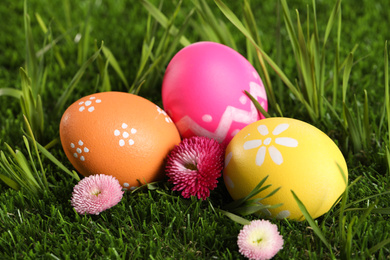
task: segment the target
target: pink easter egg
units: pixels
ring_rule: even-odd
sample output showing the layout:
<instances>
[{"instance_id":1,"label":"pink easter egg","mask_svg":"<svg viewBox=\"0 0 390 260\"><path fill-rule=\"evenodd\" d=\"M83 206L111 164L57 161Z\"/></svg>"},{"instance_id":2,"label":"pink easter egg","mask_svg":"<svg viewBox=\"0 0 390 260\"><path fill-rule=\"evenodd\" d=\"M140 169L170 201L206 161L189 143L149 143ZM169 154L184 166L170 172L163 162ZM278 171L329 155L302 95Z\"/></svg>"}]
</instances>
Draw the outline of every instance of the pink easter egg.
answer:
<instances>
[{"instance_id":1,"label":"pink easter egg","mask_svg":"<svg viewBox=\"0 0 390 260\"><path fill-rule=\"evenodd\" d=\"M264 118L257 110L252 102L245 93L245 89L255 98L267 112L268 105L266 93L260 77L254 68L241 54L227 46L212 42L198 42L185 47L176 54L169 63L164 76L162 88L162 99L164 108L175 123L182 137L187 138L195 135L213 138L222 143L227 143L243 128L251 123Z\"/></svg>"}]
</instances>

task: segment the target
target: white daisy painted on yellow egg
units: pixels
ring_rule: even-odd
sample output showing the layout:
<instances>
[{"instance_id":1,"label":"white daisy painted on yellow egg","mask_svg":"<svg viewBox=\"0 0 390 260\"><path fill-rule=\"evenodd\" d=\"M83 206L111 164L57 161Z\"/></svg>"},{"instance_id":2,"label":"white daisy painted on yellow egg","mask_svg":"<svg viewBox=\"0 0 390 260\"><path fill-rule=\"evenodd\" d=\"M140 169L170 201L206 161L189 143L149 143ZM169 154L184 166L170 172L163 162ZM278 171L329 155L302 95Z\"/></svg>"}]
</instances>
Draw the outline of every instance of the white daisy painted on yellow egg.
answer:
<instances>
[{"instance_id":1,"label":"white daisy painted on yellow egg","mask_svg":"<svg viewBox=\"0 0 390 260\"><path fill-rule=\"evenodd\" d=\"M278 145L289 147L298 147L298 141L292 138L288 137L278 136L288 129L289 125L290 124L284 123L277 125L273 130L271 134L266 125L258 125L257 129L261 136L261 139L256 139L245 142L243 146L245 150L254 149L259 147L258 151L256 155L256 165L261 166L264 162L266 156L267 150L273 162L278 165L282 164L284 160L281 152L277 149Z\"/></svg>"}]
</instances>

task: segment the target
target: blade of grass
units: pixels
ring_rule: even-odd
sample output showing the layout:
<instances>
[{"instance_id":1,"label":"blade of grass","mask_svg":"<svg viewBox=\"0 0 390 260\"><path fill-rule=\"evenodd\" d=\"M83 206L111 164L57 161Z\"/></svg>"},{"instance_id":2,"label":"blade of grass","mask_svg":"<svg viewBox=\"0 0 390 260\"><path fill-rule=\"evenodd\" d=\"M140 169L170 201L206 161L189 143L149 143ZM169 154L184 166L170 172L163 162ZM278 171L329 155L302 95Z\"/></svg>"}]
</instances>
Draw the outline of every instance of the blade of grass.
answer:
<instances>
[{"instance_id":1,"label":"blade of grass","mask_svg":"<svg viewBox=\"0 0 390 260\"><path fill-rule=\"evenodd\" d=\"M248 195L243 198L237 200L233 202L228 204L225 208L228 209L236 208L244 203L249 199L253 197L259 193L263 190L264 190L271 186L272 185L268 185L264 187L262 187L262 186L268 178L269 177L268 175L262 179Z\"/></svg>"},{"instance_id":2,"label":"blade of grass","mask_svg":"<svg viewBox=\"0 0 390 260\"><path fill-rule=\"evenodd\" d=\"M344 227L345 227L345 223L346 219L345 214L346 204L348 200L349 190L349 186L347 186L343 194L342 193L341 204L338 217L339 221L339 230L342 246L344 246L347 238ZM341 172L343 172L342 170Z\"/></svg>"},{"instance_id":3,"label":"blade of grass","mask_svg":"<svg viewBox=\"0 0 390 260\"><path fill-rule=\"evenodd\" d=\"M16 182L10 178L2 174L0 174L0 178L4 183L10 187L15 190L19 190L20 189L20 185ZM3 162L0 162L0 166L2 163Z\"/></svg>"},{"instance_id":4,"label":"blade of grass","mask_svg":"<svg viewBox=\"0 0 390 260\"><path fill-rule=\"evenodd\" d=\"M256 213L260 212L261 210L268 209L273 209L279 207L283 205L283 203L272 205L265 205L253 203L253 204L231 210L235 213L239 213L242 216L247 216Z\"/></svg>"},{"instance_id":5,"label":"blade of grass","mask_svg":"<svg viewBox=\"0 0 390 260\"><path fill-rule=\"evenodd\" d=\"M371 203L369 207L365 209L363 213L359 218L357 222L353 232L352 231L352 236L353 236L357 233L360 226L364 224L367 220L367 219L377 205L377 202L373 203Z\"/></svg>"},{"instance_id":6,"label":"blade of grass","mask_svg":"<svg viewBox=\"0 0 390 260\"><path fill-rule=\"evenodd\" d=\"M33 88L33 94L34 98L39 93L37 87L38 89L39 84L37 84L38 80L37 78L38 72L38 62L34 46L34 42L31 29L30 18L27 11L27 0L24 0L24 25L26 41L26 64L27 74L30 75L32 84L36 88Z\"/></svg>"},{"instance_id":7,"label":"blade of grass","mask_svg":"<svg viewBox=\"0 0 390 260\"><path fill-rule=\"evenodd\" d=\"M87 13L83 22L82 21L80 36L81 34L81 38L78 44L78 53L77 64L81 66L86 61L88 53L90 43L89 41L91 29L90 20L90 18L94 3L93 1L89 1L89 4Z\"/></svg>"},{"instance_id":8,"label":"blade of grass","mask_svg":"<svg viewBox=\"0 0 390 260\"><path fill-rule=\"evenodd\" d=\"M44 116L43 105L42 100L40 95L38 95L37 98L37 103L33 119L39 130L39 135L38 137L40 138L44 131Z\"/></svg>"},{"instance_id":9,"label":"blade of grass","mask_svg":"<svg viewBox=\"0 0 390 260\"><path fill-rule=\"evenodd\" d=\"M34 177L33 173L30 167L26 158L22 152L18 150L15 150L14 157L18 165L23 172L24 173L25 173L24 177L27 177L29 184L39 188L40 186ZM11 148L9 147L9 149L13 149Z\"/></svg>"},{"instance_id":10,"label":"blade of grass","mask_svg":"<svg viewBox=\"0 0 390 260\"><path fill-rule=\"evenodd\" d=\"M26 137L27 136L23 136L23 140L26 148L27 149L27 153L31 162L35 161L33 159L33 158L28 141ZM40 180L39 175L34 163L31 164L31 165L33 169L33 173L35 173L35 179L40 183L41 187L43 183Z\"/></svg>"},{"instance_id":11,"label":"blade of grass","mask_svg":"<svg viewBox=\"0 0 390 260\"><path fill-rule=\"evenodd\" d=\"M338 213L342 210L344 210L344 211L354 205L359 203L363 201L365 201L382 196L389 194L390 194L390 191L385 191L387 192L381 192L383 193L376 194L362 198L362 199L357 200L345 205L345 207L343 208L338 209L334 214L335 215L340 214Z\"/></svg>"},{"instance_id":12,"label":"blade of grass","mask_svg":"<svg viewBox=\"0 0 390 260\"><path fill-rule=\"evenodd\" d=\"M23 94L21 90L10 88L0 88L0 96L8 96L13 97L19 99Z\"/></svg>"},{"instance_id":13,"label":"blade of grass","mask_svg":"<svg viewBox=\"0 0 390 260\"><path fill-rule=\"evenodd\" d=\"M298 100L302 102L302 103L308 111L309 115L312 119L316 118L315 112L313 110L304 98L300 92L279 67L256 43L253 39L248 31L234 13L220 0L214 0L216 4L222 12L232 23L238 29L249 39L251 43L255 46L256 50L260 52L263 57L278 75L285 84L290 90L294 96L296 96Z\"/></svg>"},{"instance_id":14,"label":"blade of grass","mask_svg":"<svg viewBox=\"0 0 390 260\"><path fill-rule=\"evenodd\" d=\"M349 110L345 104L344 102L343 106L343 110L346 120L346 124L348 125L348 129L349 135L351 138L352 143L354 151L357 152L361 150L362 149L361 136L359 132L357 123L355 119L352 116Z\"/></svg>"},{"instance_id":15,"label":"blade of grass","mask_svg":"<svg viewBox=\"0 0 390 260\"><path fill-rule=\"evenodd\" d=\"M44 167L43 166L42 161L40 157L38 149L37 150L36 140L33 133L26 116L24 116L23 115L25 124L27 127L27 131L29 135L33 142L33 146L35 151L38 162L41 170L41 174L43 178L44 188L48 189L48 184L46 176Z\"/></svg>"},{"instance_id":16,"label":"blade of grass","mask_svg":"<svg viewBox=\"0 0 390 260\"><path fill-rule=\"evenodd\" d=\"M153 47L155 42L155 38L153 36L151 39L149 43L147 43L147 41L146 37L145 37L142 48L141 56L140 61L140 65L138 66L138 70L136 76L132 85L130 89L129 87L129 92L131 92L134 88L135 84L137 84L147 63L151 56Z\"/></svg>"},{"instance_id":17,"label":"blade of grass","mask_svg":"<svg viewBox=\"0 0 390 260\"><path fill-rule=\"evenodd\" d=\"M386 153L387 163L388 171L388 175L390 175L390 150L388 146L386 146ZM388 184L389 189L390 188L390 184Z\"/></svg>"},{"instance_id":18,"label":"blade of grass","mask_svg":"<svg viewBox=\"0 0 390 260\"><path fill-rule=\"evenodd\" d=\"M46 149L43 146L36 142L37 147L41 153L67 174L72 177L78 181L80 181L80 179L78 175L75 171L71 171L67 168L57 159Z\"/></svg>"},{"instance_id":19,"label":"blade of grass","mask_svg":"<svg viewBox=\"0 0 390 260\"><path fill-rule=\"evenodd\" d=\"M268 113L260 104L249 92L245 90L246 95L250 98L256 108L265 118L269 118L271 117Z\"/></svg>"},{"instance_id":20,"label":"blade of grass","mask_svg":"<svg viewBox=\"0 0 390 260\"><path fill-rule=\"evenodd\" d=\"M352 254L352 250L353 232L353 227L358 218L357 216L353 216L349 223L347 227L346 237L344 241L342 241L342 245L341 258L344 259L350 259L350 257Z\"/></svg>"},{"instance_id":21,"label":"blade of grass","mask_svg":"<svg viewBox=\"0 0 390 260\"><path fill-rule=\"evenodd\" d=\"M332 251L331 247L329 243L322 232L319 227L311 216L309 212L307 210L305 206L292 189L291 192L301 211L303 215L308 222L311 227L316 235L317 235L329 250Z\"/></svg>"},{"instance_id":22,"label":"blade of grass","mask_svg":"<svg viewBox=\"0 0 390 260\"><path fill-rule=\"evenodd\" d=\"M284 16L284 20L287 28L288 35L292 45L294 54L296 58L297 61L299 56L299 45L297 37L296 39L296 35L295 31L291 17L289 10L289 8L286 0L281 0L282 8Z\"/></svg>"},{"instance_id":23,"label":"blade of grass","mask_svg":"<svg viewBox=\"0 0 390 260\"><path fill-rule=\"evenodd\" d=\"M95 52L80 68L76 73L69 84L60 97L57 102L54 109L55 113L58 114L62 111L63 107L69 98L74 89L75 88L85 72L85 71L89 65L93 63L97 58L99 55L101 51L103 46L103 41L102 44L98 51Z\"/></svg>"},{"instance_id":24,"label":"blade of grass","mask_svg":"<svg viewBox=\"0 0 390 260\"><path fill-rule=\"evenodd\" d=\"M390 106L389 87L389 78L388 61L389 57L388 52L388 44L386 40L385 45L384 62L384 66L385 74L384 72L385 78L385 103L388 127L388 135L387 146L390 146ZM389 172L390 170L390 163L389 166Z\"/></svg>"},{"instance_id":25,"label":"blade of grass","mask_svg":"<svg viewBox=\"0 0 390 260\"><path fill-rule=\"evenodd\" d=\"M140 0L145 9L160 23L163 28L167 29L169 24L168 21L167 17L157 8L147 0ZM187 46L191 44L191 43L185 36L181 36L180 38L180 42L183 46ZM175 26L171 26L169 31L173 36L177 36L178 30Z\"/></svg>"},{"instance_id":26,"label":"blade of grass","mask_svg":"<svg viewBox=\"0 0 390 260\"><path fill-rule=\"evenodd\" d=\"M244 19L246 28L248 28L250 33L252 37L261 48L262 48L262 46L260 38L257 27L256 21L253 14L250 4L248 0L244 0ZM277 105L272 82L271 81L268 70L266 66L263 58L260 52L255 49L256 50L254 50L256 54L261 68L261 72L263 76L264 81L269 101L269 103L272 107L276 107ZM246 43L247 41L247 45L251 44L249 39L247 38ZM251 53L250 50L249 53Z\"/></svg>"},{"instance_id":27,"label":"blade of grass","mask_svg":"<svg viewBox=\"0 0 390 260\"><path fill-rule=\"evenodd\" d=\"M127 88L129 88L129 86L126 78L116 59L110 50L110 49L105 46L103 46L102 50L103 52L110 64L118 75Z\"/></svg>"},{"instance_id":28,"label":"blade of grass","mask_svg":"<svg viewBox=\"0 0 390 260\"><path fill-rule=\"evenodd\" d=\"M337 0L336 4L335 4L331 13L325 30L324 41L323 45L325 46L326 44L335 20L336 18L337 13L338 13L340 8L341 0Z\"/></svg>"},{"instance_id":29,"label":"blade of grass","mask_svg":"<svg viewBox=\"0 0 390 260\"><path fill-rule=\"evenodd\" d=\"M335 108L337 103L337 96L339 85L339 69L340 71L339 64L339 52L340 48L341 30L341 16L339 19L337 37L336 51L333 69L333 92L332 103L332 107Z\"/></svg>"},{"instance_id":30,"label":"blade of grass","mask_svg":"<svg viewBox=\"0 0 390 260\"><path fill-rule=\"evenodd\" d=\"M69 0L64 0L63 2L62 0L63 6L63 8L65 16L66 23L68 28L71 28L72 27L71 14L71 8Z\"/></svg>"},{"instance_id":31,"label":"blade of grass","mask_svg":"<svg viewBox=\"0 0 390 260\"><path fill-rule=\"evenodd\" d=\"M193 4L196 6L196 10L202 20L202 24L201 28L207 30L208 35L213 35L213 41L219 42L231 47L234 49L237 49L236 43L231 35L229 28L223 26L222 22L217 20L211 9L205 0L192 0Z\"/></svg>"},{"instance_id":32,"label":"blade of grass","mask_svg":"<svg viewBox=\"0 0 390 260\"><path fill-rule=\"evenodd\" d=\"M348 56L346 65L345 66L343 76L342 94L342 101L345 102L346 102L346 96L348 85L349 78L350 76L351 70L353 63L353 53L350 53Z\"/></svg>"},{"instance_id":33,"label":"blade of grass","mask_svg":"<svg viewBox=\"0 0 390 260\"><path fill-rule=\"evenodd\" d=\"M390 244L390 238L388 238L380 242L374 246L369 249L368 250L370 256L374 254L376 252L382 248L383 248L388 244Z\"/></svg>"},{"instance_id":34,"label":"blade of grass","mask_svg":"<svg viewBox=\"0 0 390 260\"><path fill-rule=\"evenodd\" d=\"M324 101L323 99L325 106L326 104L328 108L331 113L337 120L343 128L345 132L347 132L347 128L345 123L342 120L339 115L339 113L337 113L334 106L324 97L323 96Z\"/></svg>"},{"instance_id":35,"label":"blade of grass","mask_svg":"<svg viewBox=\"0 0 390 260\"><path fill-rule=\"evenodd\" d=\"M246 219L232 213L224 210L218 209L216 210L220 212L223 214L228 217L232 220L240 224L245 225L249 225L250 223L250 221Z\"/></svg>"},{"instance_id":36,"label":"blade of grass","mask_svg":"<svg viewBox=\"0 0 390 260\"><path fill-rule=\"evenodd\" d=\"M55 39L53 39L52 33L50 27L48 28L42 18L39 14L40 13L35 13L35 16L38 22L38 23L46 37L49 43L37 52L36 55L40 59L48 50L53 49L55 58L56 58L59 65L60 65L61 69L64 69L66 66L62 57L60 53L56 47L56 45L60 40L64 38L64 34ZM44 84L41 85L44 86Z\"/></svg>"},{"instance_id":37,"label":"blade of grass","mask_svg":"<svg viewBox=\"0 0 390 260\"><path fill-rule=\"evenodd\" d=\"M364 132L363 136L365 141L363 143L365 144L365 148L369 148L371 145L371 127L369 119L369 113L368 96L367 92L364 88L364 100L363 119L363 132Z\"/></svg>"},{"instance_id":38,"label":"blade of grass","mask_svg":"<svg viewBox=\"0 0 390 260\"><path fill-rule=\"evenodd\" d=\"M315 101L313 97L316 90L312 76L312 72L311 63L309 55L308 50L304 36L303 30L301 24L298 10L296 10L297 17L298 41L298 49L299 47L298 55L299 59L300 71L302 75L303 80L302 85L302 90L306 95L306 100L308 100L310 106L316 110ZM315 111L316 115L319 112Z\"/></svg>"},{"instance_id":39,"label":"blade of grass","mask_svg":"<svg viewBox=\"0 0 390 260\"><path fill-rule=\"evenodd\" d=\"M167 27L162 35L152 32L144 37L144 43L150 43L141 56L141 61L145 62L144 67L140 67L129 91L131 93L137 94L140 88L146 81L148 85L156 85L158 80L162 80L165 67L168 62L177 51L178 45L180 45L180 40L186 29L194 12L195 9L191 9L186 16L175 36L171 36L170 30L174 23L176 17L180 10L180 6L181 2L178 2L174 11L167 23ZM150 59L151 64L145 66ZM153 77L149 77L147 76L153 73ZM153 41L153 47L151 44ZM148 70L145 70L146 66ZM150 20L148 20L149 24Z\"/></svg>"},{"instance_id":40,"label":"blade of grass","mask_svg":"<svg viewBox=\"0 0 390 260\"><path fill-rule=\"evenodd\" d=\"M390 215L390 208L375 208L373 209L372 209L370 213L375 214L379 214ZM366 208L349 208L345 210L345 212L352 211L365 211L368 209Z\"/></svg>"}]
</instances>

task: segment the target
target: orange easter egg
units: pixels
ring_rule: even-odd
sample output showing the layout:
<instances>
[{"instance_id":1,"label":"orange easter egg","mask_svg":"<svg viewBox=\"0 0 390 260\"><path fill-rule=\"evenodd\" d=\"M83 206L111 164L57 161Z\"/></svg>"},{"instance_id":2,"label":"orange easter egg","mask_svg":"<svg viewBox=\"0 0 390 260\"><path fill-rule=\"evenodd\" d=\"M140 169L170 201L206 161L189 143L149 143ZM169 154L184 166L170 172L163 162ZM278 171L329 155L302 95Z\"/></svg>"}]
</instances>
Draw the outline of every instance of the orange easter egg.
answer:
<instances>
[{"instance_id":1,"label":"orange easter egg","mask_svg":"<svg viewBox=\"0 0 390 260\"><path fill-rule=\"evenodd\" d=\"M103 174L115 176L124 188L133 189L140 185L163 179L165 158L174 147L180 143L180 134L168 115L158 106L146 99L132 94L119 92L104 92L83 97L71 105L63 114L60 124L60 136L62 145L67 157L78 172L85 176L97 174Z\"/></svg>"}]
</instances>

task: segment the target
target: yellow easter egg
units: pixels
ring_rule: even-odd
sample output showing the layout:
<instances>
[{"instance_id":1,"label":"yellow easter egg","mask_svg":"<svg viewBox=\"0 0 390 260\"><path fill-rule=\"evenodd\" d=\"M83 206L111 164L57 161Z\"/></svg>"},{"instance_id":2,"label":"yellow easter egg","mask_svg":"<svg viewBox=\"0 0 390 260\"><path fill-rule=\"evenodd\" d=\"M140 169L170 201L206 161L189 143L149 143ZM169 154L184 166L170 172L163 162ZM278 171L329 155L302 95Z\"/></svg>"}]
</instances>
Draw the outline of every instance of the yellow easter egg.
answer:
<instances>
[{"instance_id":1,"label":"yellow easter egg","mask_svg":"<svg viewBox=\"0 0 390 260\"><path fill-rule=\"evenodd\" d=\"M304 204L312 217L316 218L328 212L332 206L344 191L348 181L348 169L344 158L341 152L334 142L324 133L315 127L299 120L287 118L268 118L252 123L241 130L231 141L226 149L225 166L223 175L227 189L234 200L242 198L249 194L262 179L269 176L263 186L271 184L271 187L259 193L255 198L260 198L264 197L276 188L281 187L274 195L261 201L265 205L273 205L282 203L283 205L274 209L264 209L261 213L269 217L286 218L297 220L305 220L291 192L291 189ZM345 173L345 181L340 169Z\"/></svg>"}]
</instances>

